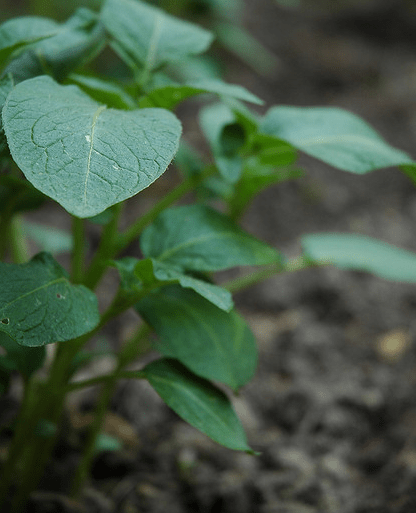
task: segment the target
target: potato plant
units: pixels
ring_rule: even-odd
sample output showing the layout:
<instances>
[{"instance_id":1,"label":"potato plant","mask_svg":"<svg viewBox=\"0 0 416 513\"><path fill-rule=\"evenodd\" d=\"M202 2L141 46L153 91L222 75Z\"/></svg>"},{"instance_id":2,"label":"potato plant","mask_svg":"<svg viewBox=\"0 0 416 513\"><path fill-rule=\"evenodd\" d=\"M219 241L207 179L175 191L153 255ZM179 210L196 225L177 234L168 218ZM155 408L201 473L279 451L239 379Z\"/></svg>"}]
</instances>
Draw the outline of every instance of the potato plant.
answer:
<instances>
[{"instance_id":1,"label":"potato plant","mask_svg":"<svg viewBox=\"0 0 416 513\"><path fill-rule=\"evenodd\" d=\"M43 17L20 17L0 25L0 104L2 112L0 138L1 171L0 178L0 347L0 392L6 394L12 377L19 374L24 388L17 420L5 428L13 433L1 470L0 493L1 511L23 512L29 496L41 479L57 438L67 395L76 390L94 385L101 386L96 411L72 487L74 496L82 489L100 441L102 422L118 379L145 379L180 417L226 448L253 453L229 399L254 376L257 357L255 339L243 318L234 308L232 293L276 274L329 264L372 272L386 279L416 281L416 257L412 253L360 235L342 234L306 234L302 239L303 252L293 260L239 227L239 221L253 198L265 188L301 175L295 163L301 151L338 169L360 175L383 167L398 166L413 179L416 167L409 155L388 145L368 124L349 112L335 108L305 108L273 106L260 115L246 105L264 103L244 88L207 75L191 81L174 81L175 68L209 48L213 34L138 0L105 0L99 14L81 7L63 24ZM137 313L137 332L120 346L114 371L85 380L73 380L80 368L97 356L87 343L113 319L131 308ZM125 229L119 228L126 202L156 181L173 162L182 180ZM182 124L174 113L180 103L199 94L207 101L193 105L212 158L203 157L182 138ZM30 224L30 212L51 200L71 216L72 234ZM119 80L96 73L91 63L108 47L129 69L129 80ZM120 282L108 309L99 311L96 288L109 268L117 270ZM86 249L89 222L101 225L100 240L90 259ZM228 282L217 283L215 273L226 269L249 266L251 270ZM139 370L131 370L130 365L152 349L160 356ZM32 237L45 250L29 259L26 236ZM71 266L65 270L52 255L69 250ZM56 345L51 364L45 367L46 345ZM141 252L126 255L138 240Z\"/></svg>"}]
</instances>

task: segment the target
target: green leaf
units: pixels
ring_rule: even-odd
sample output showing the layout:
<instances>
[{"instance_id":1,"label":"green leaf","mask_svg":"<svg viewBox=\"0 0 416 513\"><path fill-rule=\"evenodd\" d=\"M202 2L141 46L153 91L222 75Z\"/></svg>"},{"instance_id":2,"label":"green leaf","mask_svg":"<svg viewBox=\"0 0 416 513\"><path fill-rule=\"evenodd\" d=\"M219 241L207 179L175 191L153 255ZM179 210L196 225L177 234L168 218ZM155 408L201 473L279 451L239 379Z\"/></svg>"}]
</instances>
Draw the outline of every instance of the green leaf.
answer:
<instances>
[{"instance_id":1,"label":"green leaf","mask_svg":"<svg viewBox=\"0 0 416 513\"><path fill-rule=\"evenodd\" d=\"M303 236L301 240L303 249L307 256L318 263L331 264L342 269L348 269L366 271L388 280L416 283L416 253L411 252L375 239L363 235L339 233L324 233Z\"/></svg>"},{"instance_id":2,"label":"green leaf","mask_svg":"<svg viewBox=\"0 0 416 513\"><path fill-rule=\"evenodd\" d=\"M120 86L114 82L95 77L76 74L71 74L69 78L70 82L77 85L94 99L99 102L115 108L124 109L134 109L138 107L134 99Z\"/></svg>"},{"instance_id":3,"label":"green leaf","mask_svg":"<svg viewBox=\"0 0 416 513\"><path fill-rule=\"evenodd\" d=\"M41 253L25 264L16 264L0 263L0 282L2 286L0 293L0 330L5 332L18 343L24 346L33 347L42 346L46 344L74 339L90 331L96 327L100 318L95 294L82 285L73 285L69 282L66 271L47 253Z\"/></svg>"},{"instance_id":4,"label":"green leaf","mask_svg":"<svg viewBox=\"0 0 416 513\"><path fill-rule=\"evenodd\" d=\"M165 170L176 152L181 132L181 124L171 112L161 109L144 109L132 111L118 111L97 103L75 86L60 86L49 77L43 76L27 80L17 85L9 95L3 111L3 123L12 157L30 182L38 189L59 203L69 212L79 217L90 217L100 213L110 206L131 197L155 181Z\"/></svg>"},{"instance_id":5,"label":"green leaf","mask_svg":"<svg viewBox=\"0 0 416 513\"><path fill-rule=\"evenodd\" d=\"M254 337L242 318L234 311L228 313L218 308L193 291L170 285L148 295L136 305L136 309L144 319L155 331L160 338L156 343L156 347L163 355L176 358L198 375L204 378L221 382L237 390L253 377L257 363L257 352Z\"/></svg>"},{"instance_id":6,"label":"green leaf","mask_svg":"<svg viewBox=\"0 0 416 513\"><path fill-rule=\"evenodd\" d=\"M72 236L68 232L54 227L43 225L28 222L24 222L24 231L38 246L40 250L55 254L69 252L73 246Z\"/></svg>"},{"instance_id":7,"label":"green leaf","mask_svg":"<svg viewBox=\"0 0 416 513\"><path fill-rule=\"evenodd\" d=\"M216 442L230 449L253 452L248 445L243 428L226 395L207 381L195 376L179 363L170 359L159 359L149 364L144 368L144 372L149 382L167 405L171 408L184 420L208 436Z\"/></svg>"},{"instance_id":8,"label":"green leaf","mask_svg":"<svg viewBox=\"0 0 416 513\"><path fill-rule=\"evenodd\" d=\"M127 258L116 261L115 264L122 278L122 286L128 290L139 290L143 287L158 287L169 284L179 284L181 287L191 289L218 307L226 311L230 311L233 307L232 295L229 291L206 281L189 276L172 266L162 263L150 258L139 260L128 257Z\"/></svg>"},{"instance_id":9,"label":"green leaf","mask_svg":"<svg viewBox=\"0 0 416 513\"><path fill-rule=\"evenodd\" d=\"M105 30L96 14L87 8L80 8L64 24L60 25L53 36L33 44L26 48L15 59L10 62L5 71L12 74L17 83L33 77L45 74L51 74L56 80L61 81L73 70L84 65L96 55L103 47L105 43Z\"/></svg>"},{"instance_id":10,"label":"green leaf","mask_svg":"<svg viewBox=\"0 0 416 513\"><path fill-rule=\"evenodd\" d=\"M234 183L240 178L242 169L242 159L240 155L239 150L244 146L246 137L243 127L237 122L234 114L230 108L223 104L215 104L203 108L200 112L200 124L203 131L210 144L216 165L222 177L230 183Z\"/></svg>"},{"instance_id":11,"label":"green leaf","mask_svg":"<svg viewBox=\"0 0 416 513\"><path fill-rule=\"evenodd\" d=\"M226 216L204 205L190 205L167 209L157 217L154 223L143 232L141 239L141 248L145 257L150 257L184 270L199 271L216 271L242 265L260 265L279 262L281 258L278 252L239 228Z\"/></svg>"},{"instance_id":12,"label":"green leaf","mask_svg":"<svg viewBox=\"0 0 416 513\"><path fill-rule=\"evenodd\" d=\"M167 14L163 11L138 0L106 0L101 14L101 18L108 31L119 44L131 57L148 71L155 69L168 62L180 60L187 56L202 53L208 48L213 38L211 33L193 24L178 19Z\"/></svg>"},{"instance_id":13,"label":"green leaf","mask_svg":"<svg viewBox=\"0 0 416 513\"><path fill-rule=\"evenodd\" d=\"M304 108L285 106L271 108L263 119L260 128L263 132L288 142L296 148L337 168L359 174L363 174L375 169L412 163L412 159L405 153L392 147L386 143L376 131L360 118L347 111L337 108L321 107Z\"/></svg>"},{"instance_id":14,"label":"green leaf","mask_svg":"<svg viewBox=\"0 0 416 513\"><path fill-rule=\"evenodd\" d=\"M28 16L24 17L18 17L7 21L0 25L0 67L13 52L22 47L29 44L55 35L59 29L60 25L53 20L46 18L34 16Z\"/></svg>"},{"instance_id":15,"label":"green leaf","mask_svg":"<svg viewBox=\"0 0 416 513\"><path fill-rule=\"evenodd\" d=\"M10 75L7 75L0 79L0 112L2 110L8 95L13 88L14 82ZM2 121L0 116L0 155L7 147L7 142L3 127Z\"/></svg>"},{"instance_id":16,"label":"green leaf","mask_svg":"<svg viewBox=\"0 0 416 513\"><path fill-rule=\"evenodd\" d=\"M236 98L245 101L257 104L263 104L263 101L248 91L243 87L239 85L229 84L217 79L202 79L182 85L178 84L166 85L152 90L144 97L140 101L140 107L160 107L172 110L182 101L197 95L207 93L218 94L216 95Z\"/></svg>"},{"instance_id":17,"label":"green leaf","mask_svg":"<svg viewBox=\"0 0 416 513\"><path fill-rule=\"evenodd\" d=\"M46 352L45 347L24 347L18 344L5 333L0 331L0 346L6 350L7 354L0 357L0 369L7 370L17 370L26 377L28 378L37 370L42 367L46 356Z\"/></svg>"}]
</instances>

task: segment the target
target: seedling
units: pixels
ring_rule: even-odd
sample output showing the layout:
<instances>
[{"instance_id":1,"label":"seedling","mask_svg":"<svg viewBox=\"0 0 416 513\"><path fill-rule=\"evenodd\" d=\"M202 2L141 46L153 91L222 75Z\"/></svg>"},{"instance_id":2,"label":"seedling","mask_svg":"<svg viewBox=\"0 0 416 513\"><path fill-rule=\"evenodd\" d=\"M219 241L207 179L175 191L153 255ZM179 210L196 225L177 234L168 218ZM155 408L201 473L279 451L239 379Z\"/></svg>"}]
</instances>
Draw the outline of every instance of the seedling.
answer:
<instances>
[{"instance_id":1,"label":"seedling","mask_svg":"<svg viewBox=\"0 0 416 513\"><path fill-rule=\"evenodd\" d=\"M388 279L416 281L416 258L413 254L365 237L342 234L307 235L302 240L304 252L292 261L237 225L249 202L266 187L301 175L295 163L299 150L344 171L361 174L386 166L400 166L410 177L415 177L415 165L407 154L390 146L362 120L341 109L327 108L272 107L261 117L241 102L261 105L263 101L242 87L211 78L176 83L172 78L175 66L208 49L213 36L202 28L175 18L139 0L105 0L100 14L81 8L63 25L46 18L30 17L11 19L0 26L0 104L2 111L0 142L3 171L0 176L0 255L0 344L5 352L0 358L0 391L6 393L13 372L20 373L24 388L22 403L2 470L0 492L3 511L23 512L30 493L37 487L55 443L67 394L90 385L101 385L95 417L73 485L73 494L80 493L95 455L103 420L118 378L145 379L179 416L226 448L253 453L229 398L254 376L257 357L254 335L234 307L231 293L278 273L331 263L344 268L364 269ZM137 313L137 333L121 344L112 373L74 382L74 374L95 355L87 343L113 319L130 308ZM119 224L126 202L156 181L173 161L182 181L122 231ZM178 103L200 94L210 97L207 104L192 104L213 157L207 162L182 137L181 123L174 113ZM52 200L72 218L72 235L30 223L30 211ZM108 46L131 72L127 81L93 73L91 64ZM100 312L95 288L110 267L119 273L119 286L108 309ZM258 267L228 283L215 282L216 271L245 266ZM90 260L86 248L89 223L101 224L101 239ZM129 365L152 348L161 355L138 371L129 369ZM34 239L45 250L29 260L25 237ZM70 252L71 269L65 270L51 253ZM56 345L52 363L45 369L45 346ZM120 258L139 239L141 251ZM231 391L227 395L217 386L219 382Z\"/></svg>"}]
</instances>

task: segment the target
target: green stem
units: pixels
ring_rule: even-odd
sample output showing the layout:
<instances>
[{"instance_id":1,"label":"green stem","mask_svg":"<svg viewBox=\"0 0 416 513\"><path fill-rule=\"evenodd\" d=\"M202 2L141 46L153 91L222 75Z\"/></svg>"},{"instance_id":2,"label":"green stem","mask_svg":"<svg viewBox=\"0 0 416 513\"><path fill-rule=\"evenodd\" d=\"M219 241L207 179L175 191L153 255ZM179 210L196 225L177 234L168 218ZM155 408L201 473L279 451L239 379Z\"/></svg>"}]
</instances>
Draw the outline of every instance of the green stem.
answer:
<instances>
[{"instance_id":1,"label":"green stem","mask_svg":"<svg viewBox=\"0 0 416 513\"><path fill-rule=\"evenodd\" d=\"M68 393L81 389L98 385L103 384L113 379L140 379L144 378L144 374L140 371L121 371L116 374L106 375L97 376L94 378L68 384L66 389Z\"/></svg>"},{"instance_id":2,"label":"green stem","mask_svg":"<svg viewBox=\"0 0 416 513\"><path fill-rule=\"evenodd\" d=\"M224 283L222 286L231 292L234 293L252 286L262 281L264 281L272 277L277 274L289 272L294 272L318 265L301 256L282 264L279 262L270 266L264 267L249 274Z\"/></svg>"},{"instance_id":3,"label":"green stem","mask_svg":"<svg viewBox=\"0 0 416 513\"><path fill-rule=\"evenodd\" d=\"M120 251L127 247L131 243L141 234L145 227L149 225L160 213L187 194L193 190L208 177L214 174L217 171L212 167L208 167L205 171L195 176L189 177L167 194L158 202L145 214L129 227L119 238L117 246L117 250Z\"/></svg>"},{"instance_id":4,"label":"green stem","mask_svg":"<svg viewBox=\"0 0 416 513\"><path fill-rule=\"evenodd\" d=\"M72 492L73 496L77 496L80 492L83 485L90 472L93 459L95 455L96 442L112 397L117 379L121 377L136 378L144 378L143 374L137 371L129 372L122 372L123 368L142 352L148 352L149 344L144 343L150 331L147 325L143 325L134 336L124 346L119 355L117 367L114 373L105 379L103 388L98 401L93 421L80 465L78 467L72 486Z\"/></svg>"},{"instance_id":5,"label":"green stem","mask_svg":"<svg viewBox=\"0 0 416 513\"><path fill-rule=\"evenodd\" d=\"M118 236L118 226L123 207L123 203L120 203L112 207L113 216L109 223L104 227L98 248L85 274L83 282L86 286L92 289L96 287L107 267L108 261L109 259L113 258L116 253L115 246Z\"/></svg>"},{"instance_id":6,"label":"green stem","mask_svg":"<svg viewBox=\"0 0 416 513\"><path fill-rule=\"evenodd\" d=\"M10 241L12 257L14 263L25 263L29 258L29 252L26 241L26 238L22 224L22 218L16 214L10 221Z\"/></svg>"},{"instance_id":7,"label":"green stem","mask_svg":"<svg viewBox=\"0 0 416 513\"><path fill-rule=\"evenodd\" d=\"M71 261L71 281L74 283L80 283L83 279L85 259L85 224L84 220L73 216L72 219L72 224L73 246Z\"/></svg>"}]
</instances>

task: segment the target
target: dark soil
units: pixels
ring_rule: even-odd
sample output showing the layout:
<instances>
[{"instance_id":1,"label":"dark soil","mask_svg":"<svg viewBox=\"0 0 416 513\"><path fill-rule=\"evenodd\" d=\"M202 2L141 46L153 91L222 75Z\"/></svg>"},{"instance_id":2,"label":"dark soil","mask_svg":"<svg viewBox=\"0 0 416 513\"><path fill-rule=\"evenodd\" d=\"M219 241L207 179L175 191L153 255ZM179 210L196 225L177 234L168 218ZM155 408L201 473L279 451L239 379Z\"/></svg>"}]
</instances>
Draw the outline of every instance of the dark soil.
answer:
<instances>
[{"instance_id":1,"label":"dark soil","mask_svg":"<svg viewBox=\"0 0 416 513\"><path fill-rule=\"evenodd\" d=\"M92 478L79 502L66 499L64 483L76 464L88 414L74 413L41 490L32 497L31 512L140 513L411 513L416 511L416 288L412 285L391 283L365 274L326 268L276 277L236 296L236 301L258 338L260 355L257 377L233 400L254 449L262 454L256 457L223 449L176 417L145 382L122 382L113 400L113 413L108 416L106 429L124 440L125 450L96 457ZM393 1L341 2L311 2L301 10L284 10L271 0L247 0L244 21L245 27L275 54L277 65L268 76L260 76L227 53L228 81L242 84L266 100L267 104L332 105L347 108L370 122L392 144L416 156L414 146L416 135L416 13L409 3ZM364 176L349 175L302 156L302 166L308 171L303 179L273 187L255 201L244 220L245 227L290 256L298 253L300 234L331 230L359 232L416 251L416 188L396 169L387 169ZM76 398L87 409L90 395Z\"/></svg>"}]
</instances>

